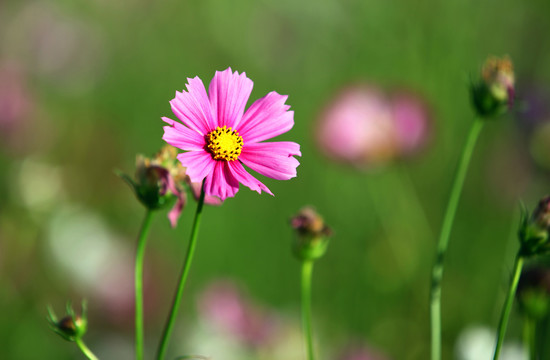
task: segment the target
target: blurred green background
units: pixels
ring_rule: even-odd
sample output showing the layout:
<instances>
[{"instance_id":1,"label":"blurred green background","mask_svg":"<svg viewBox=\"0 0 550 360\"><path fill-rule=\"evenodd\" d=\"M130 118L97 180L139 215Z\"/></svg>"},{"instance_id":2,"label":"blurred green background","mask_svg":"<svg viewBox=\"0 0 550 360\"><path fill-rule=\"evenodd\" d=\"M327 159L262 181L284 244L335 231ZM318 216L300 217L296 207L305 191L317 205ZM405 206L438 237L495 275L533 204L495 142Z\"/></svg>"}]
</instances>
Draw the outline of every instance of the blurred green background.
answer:
<instances>
[{"instance_id":1,"label":"blurred green background","mask_svg":"<svg viewBox=\"0 0 550 360\"><path fill-rule=\"evenodd\" d=\"M514 61L519 94L521 84L550 85L550 3L542 0L470 1L215 1L105 1L5 1L0 2L0 65L16 74L17 89L0 92L8 104L22 103L1 129L0 170L0 359L70 359L82 357L73 345L65 343L48 329L45 317L48 303L60 314L67 299L89 298L90 317L87 341L102 356L116 339L131 345L116 358L132 359L132 265L135 240L144 211L125 184L112 172L116 168L133 174L136 153L151 155L163 145L161 115L173 118L168 101L185 86L187 77L199 76L207 84L215 72L230 67L246 74L255 82L251 101L272 90L289 95L288 103L295 112L295 127L280 138L300 142L303 154L296 178L285 182L260 177L276 197L242 188L236 197L205 211L195 260L185 295L175 345L193 330L197 294L213 279L232 278L257 302L297 321L299 314L299 263L292 257L289 218L305 205L313 205L335 231L327 255L316 264L313 283L315 333L325 350L320 359L332 359L337 350L351 342L365 343L393 359L427 359L429 352L428 289L435 244L456 163L473 117L467 87L487 56L508 54ZM548 151L532 157L531 135L512 114L488 123L481 135L464 188L451 240L443 284L443 335L445 359L453 358L456 339L466 327L478 324L495 328L516 246L515 237L520 199L530 208L549 191L549 173L540 160L550 158ZM432 135L428 146L415 156L364 172L332 161L321 155L314 136L321 109L340 88L362 80L389 90L405 87L423 95L432 108ZM191 200L176 230L171 229L163 211L157 214L149 240L146 264L146 335L149 355L154 351L184 254L195 206ZM513 315L508 338L521 339L521 319ZM110 292L126 287L126 297Z\"/></svg>"}]
</instances>

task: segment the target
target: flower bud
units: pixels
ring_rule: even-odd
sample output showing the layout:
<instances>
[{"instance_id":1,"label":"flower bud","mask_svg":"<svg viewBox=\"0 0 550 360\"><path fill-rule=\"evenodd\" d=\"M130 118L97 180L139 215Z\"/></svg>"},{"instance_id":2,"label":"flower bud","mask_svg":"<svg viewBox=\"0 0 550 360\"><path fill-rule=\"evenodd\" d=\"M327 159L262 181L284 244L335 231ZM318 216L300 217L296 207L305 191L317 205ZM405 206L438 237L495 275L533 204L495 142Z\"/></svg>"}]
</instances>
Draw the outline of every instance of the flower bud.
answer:
<instances>
[{"instance_id":1,"label":"flower bud","mask_svg":"<svg viewBox=\"0 0 550 360\"><path fill-rule=\"evenodd\" d=\"M537 207L532 213L531 217L524 211L519 231L519 237L521 245L520 251L523 256L528 256L544 254L550 252L550 243L549 239L550 223L550 195L540 200L540 201Z\"/></svg>"},{"instance_id":2,"label":"flower bud","mask_svg":"<svg viewBox=\"0 0 550 360\"><path fill-rule=\"evenodd\" d=\"M482 68L481 77L477 83L472 84L471 91L473 105L478 115L484 118L490 118L505 113L513 104L515 88L514 87L515 79L512 62L508 57L499 58L493 57L489 57L486 61Z\"/></svg>"},{"instance_id":3,"label":"flower bud","mask_svg":"<svg viewBox=\"0 0 550 360\"><path fill-rule=\"evenodd\" d=\"M546 267L538 266L526 270L522 272L518 286L517 293L517 297L519 301L521 311L528 317L535 320L541 320L547 315L550 309L550 269Z\"/></svg>"},{"instance_id":4,"label":"flower bud","mask_svg":"<svg viewBox=\"0 0 550 360\"><path fill-rule=\"evenodd\" d=\"M323 218L311 207L305 207L299 211L299 213L291 219L291 225L295 231L295 236L293 244L293 253L298 259L303 261L310 260L314 260L320 258L325 252L329 242L329 238L332 234L332 230L325 224Z\"/></svg>"},{"instance_id":5,"label":"flower bud","mask_svg":"<svg viewBox=\"0 0 550 360\"><path fill-rule=\"evenodd\" d=\"M87 330L87 309L85 301L83 301L81 307L81 314L79 315L74 312L70 303L68 303L66 308L67 314L62 319L58 320L52 309L48 307L48 315L47 319L52 330L68 341L74 341L83 337Z\"/></svg>"},{"instance_id":6,"label":"flower bud","mask_svg":"<svg viewBox=\"0 0 550 360\"><path fill-rule=\"evenodd\" d=\"M151 210L160 209L172 202L175 197L178 200L168 215L172 226L174 228L186 202L186 195L183 183L186 177L185 170L176 159L177 153L176 149L170 146L166 145L153 158L147 158L141 155L136 156L136 171L135 180L123 173L119 173L119 176L131 186L140 202L146 207Z\"/></svg>"}]
</instances>

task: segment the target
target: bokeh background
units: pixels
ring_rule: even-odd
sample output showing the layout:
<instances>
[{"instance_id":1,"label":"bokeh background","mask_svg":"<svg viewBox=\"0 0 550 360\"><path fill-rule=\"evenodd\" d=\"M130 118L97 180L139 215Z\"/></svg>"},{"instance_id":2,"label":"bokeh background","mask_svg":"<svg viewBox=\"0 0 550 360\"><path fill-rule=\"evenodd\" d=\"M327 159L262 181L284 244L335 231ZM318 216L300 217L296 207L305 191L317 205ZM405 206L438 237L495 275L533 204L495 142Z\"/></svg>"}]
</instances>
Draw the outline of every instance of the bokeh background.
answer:
<instances>
[{"instance_id":1,"label":"bokeh background","mask_svg":"<svg viewBox=\"0 0 550 360\"><path fill-rule=\"evenodd\" d=\"M474 114L470 106L468 88L487 55L509 55L515 64L518 97L515 111L486 125L476 148L453 229L443 286L443 335L445 359L459 358L458 339L471 327L495 328L517 243L515 239L520 200L532 209L538 199L550 191L550 129L547 125L550 82L550 4L545 0L461 1L249 1L155 1L46 1L0 1L0 359L82 359L76 348L49 331L45 318L48 304L60 315L67 300L89 299L88 345L103 359L131 359L133 355L133 260L136 237L144 210L113 170L118 169L133 174L136 153L151 155L163 146L161 116L172 116L168 101L185 86L187 77L199 76L208 84L215 71L232 67L255 81L251 101L272 90L286 95L295 113L295 128L279 138L299 142L303 152L297 178L285 182L262 178L275 197L242 188L236 197L205 211L197 251L170 355L200 353L219 359L303 359L299 322L299 264L291 255L290 217L306 204L315 206L335 232L326 256L316 264L313 283L314 327L322 359L336 359L351 348L362 348L364 359L427 359L429 352L428 290L436 240L456 163ZM426 110L428 134L415 153L391 154L359 166L334 160L317 137L324 112L338 94L354 84L364 84L386 95L402 92L418 97ZM194 207L191 200L175 230L171 229L164 210L157 213L146 250L146 327L147 355L153 356L187 244ZM209 323L204 311L204 290L221 279L232 290L234 285L254 308L277 323L277 336L250 349ZM521 319L515 312L507 335L511 342L521 340Z\"/></svg>"}]
</instances>

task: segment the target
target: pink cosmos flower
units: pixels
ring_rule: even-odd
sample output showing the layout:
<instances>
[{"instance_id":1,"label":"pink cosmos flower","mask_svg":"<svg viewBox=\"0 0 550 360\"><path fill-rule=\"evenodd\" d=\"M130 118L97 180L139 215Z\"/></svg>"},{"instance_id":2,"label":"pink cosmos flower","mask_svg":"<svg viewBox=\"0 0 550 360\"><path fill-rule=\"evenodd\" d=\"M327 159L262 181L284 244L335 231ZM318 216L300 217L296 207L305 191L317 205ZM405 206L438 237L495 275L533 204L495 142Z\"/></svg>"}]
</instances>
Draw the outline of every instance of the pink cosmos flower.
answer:
<instances>
[{"instance_id":1,"label":"pink cosmos flower","mask_svg":"<svg viewBox=\"0 0 550 360\"><path fill-rule=\"evenodd\" d=\"M279 180L287 180L296 176L296 169L300 162L292 156L301 156L299 144L292 142L261 142L289 131L294 126L293 113L285 103L287 96L272 92L257 100L245 111L245 107L253 87L253 82L243 73L233 72L230 67L224 71L216 72L207 92L201 79L197 77L192 79L188 78L187 91L177 92L175 98L170 102L172 110L181 123L165 117L161 118L170 126L165 126L163 139L171 145L187 151L178 155L178 159L187 170L187 174L193 182L201 182L205 179L205 194L219 197L222 201L235 195L239 188L240 183L259 193L263 191L273 195L269 189L245 170L243 164L262 175Z\"/></svg>"}]
</instances>

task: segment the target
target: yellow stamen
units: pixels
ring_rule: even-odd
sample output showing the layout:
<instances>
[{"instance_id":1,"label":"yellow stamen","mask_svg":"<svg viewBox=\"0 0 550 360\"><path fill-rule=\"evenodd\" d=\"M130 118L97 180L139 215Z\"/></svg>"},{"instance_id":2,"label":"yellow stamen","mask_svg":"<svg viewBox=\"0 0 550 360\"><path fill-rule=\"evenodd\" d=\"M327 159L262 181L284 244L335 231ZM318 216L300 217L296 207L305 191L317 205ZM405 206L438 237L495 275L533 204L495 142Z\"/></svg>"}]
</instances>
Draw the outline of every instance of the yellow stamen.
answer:
<instances>
[{"instance_id":1,"label":"yellow stamen","mask_svg":"<svg viewBox=\"0 0 550 360\"><path fill-rule=\"evenodd\" d=\"M206 138L208 151L210 152L214 160L218 160L233 161L237 159L241 152L243 144L243 140L239 133L234 130L230 127L222 126L224 127L219 127L207 134Z\"/></svg>"}]
</instances>

